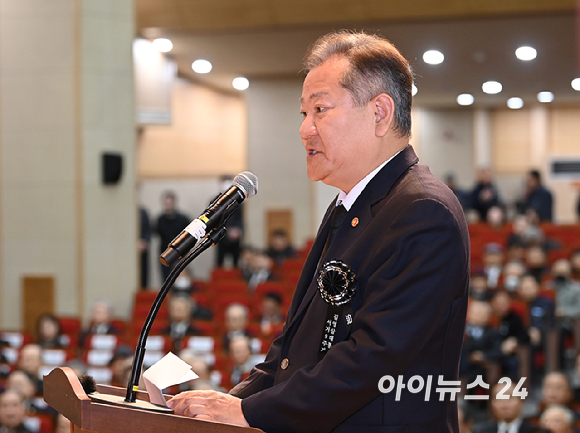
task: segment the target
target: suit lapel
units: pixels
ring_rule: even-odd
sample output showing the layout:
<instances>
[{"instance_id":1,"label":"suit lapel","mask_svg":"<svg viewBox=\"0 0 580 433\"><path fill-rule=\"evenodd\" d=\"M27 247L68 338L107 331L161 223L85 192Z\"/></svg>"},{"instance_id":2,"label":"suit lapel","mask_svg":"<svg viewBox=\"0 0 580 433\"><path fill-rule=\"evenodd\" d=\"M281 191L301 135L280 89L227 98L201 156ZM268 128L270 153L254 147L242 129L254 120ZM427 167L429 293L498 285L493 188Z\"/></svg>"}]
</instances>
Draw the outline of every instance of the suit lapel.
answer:
<instances>
[{"instance_id":1,"label":"suit lapel","mask_svg":"<svg viewBox=\"0 0 580 433\"><path fill-rule=\"evenodd\" d=\"M294 324L301 316L312 300L318 289L316 281L318 264L323 264L331 260L341 260L350 246L354 244L356 239L373 219L372 206L387 196L391 188L400 176L411 166L417 163L418 159L411 146L407 146L372 179L355 202L345 217L324 257L320 258L330 227L330 218L336 199L330 205L324 217L299 279L291 308L288 315L288 328ZM300 302L299 306L294 304Z\"/></svg>"}]
</instances>

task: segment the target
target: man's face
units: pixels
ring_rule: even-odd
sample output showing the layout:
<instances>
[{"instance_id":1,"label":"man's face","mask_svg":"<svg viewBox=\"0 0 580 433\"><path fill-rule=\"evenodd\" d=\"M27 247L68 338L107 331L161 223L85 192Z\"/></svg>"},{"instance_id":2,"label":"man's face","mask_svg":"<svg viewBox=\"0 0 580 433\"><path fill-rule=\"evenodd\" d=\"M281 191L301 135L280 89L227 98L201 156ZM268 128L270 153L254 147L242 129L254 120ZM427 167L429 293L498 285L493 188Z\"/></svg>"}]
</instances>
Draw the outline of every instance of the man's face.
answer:
<instances>
[{"instance_id":1,"label":"man's face","mask_svg":"<svg viewBox=\"0 0 580 433\"><path fill-rule=\"evenodd\" d=\"M532 301L537 297L539 293L539 289L538 284L534 277L528 276L524 276L521 281L520 285L518 289L518 294L526 301Z\"/></svg>"},{"instance_id":2,"label":"man's face","mask_svg":"<svg viewBox=\"0 0 580 433\"><path fill-rule=\"evenodd\" d=\"M494 415L498 421L511 422L519 416L524 404L524 400L521 399L512 395L515 386L513 383L504 394L510 397L507 399L499 399L495 398L505 385L501 384L494 386L492 394L491 405Z\"/></svg>"},{"instance_id":3,"label":"man's face","mask_svg":"<svg viewBox=\"0 0 580 433\"><path fill-rule=\"evenodd\" d=\"M36 375L39 369L42 364L41 353L41 348L36 345L26 345L21 351L18 364L21 369L31 374Z\"/></svg>"},{"instance_id":4,"label":"man's face","mask_svg":"<svg viewBox=\"0 0 580 433\"><path fill-rule=\"evenodd\" d=\"M227 311L226 316L226 326L229 331L239 331L244 330L247 325L247 316L242 308L235 307Z\"/></svg>"},{"instance_id":5,"label":"man's face","mask_svg":"<svg viewBox=\"0 0 580 433\"><path fill-rule=\"evenodd\" d=\"M16 391L7 391L0 395L0 424L8 428L15 428L23 421L25 414L25 409L20 397Z\"/></svg>"},{"instance_id":6,"label":"man's face","mask_svg":"<svg viewBox=\"0 0 580 433\"><path fill-rule=\"evenodd\" d=\"M542 392L543 394L543 400L546 405L557 404L566 405L569 401L571 397L571 392L567 381L566 380L565 376L559 373L553 373L547 375L544 381Z\"/></svg>"},{"instance_id":7,"label":"man's face","mask_svg":"<svg viewBox=\"0 0 580 433\"><path fill-rule=\"evenodd\" d=\"M350 92L340 85L340 78L349 65L344 57L334 56L309 72L303 84L301 111L304 117L300 132L302 141L307 153L307 174L312 181L321 181L326 184L337 187L347 192L371 171L383 162L373 144L375 136L375 117L373 105L371 101L363 107L355 107ZM376 165L368 169L369 162L374 159Z\"/></svg>"}]
</instances>

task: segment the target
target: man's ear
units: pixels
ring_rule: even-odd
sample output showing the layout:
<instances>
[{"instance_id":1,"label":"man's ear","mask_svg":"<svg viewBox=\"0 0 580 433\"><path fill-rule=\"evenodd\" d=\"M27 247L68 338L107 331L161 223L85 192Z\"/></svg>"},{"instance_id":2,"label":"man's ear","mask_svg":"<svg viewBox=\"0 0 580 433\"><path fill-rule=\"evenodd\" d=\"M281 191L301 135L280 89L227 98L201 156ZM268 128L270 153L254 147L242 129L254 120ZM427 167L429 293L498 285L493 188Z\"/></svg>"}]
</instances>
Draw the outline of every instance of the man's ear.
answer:
<instances>
[{"instance_id":1,"label":"man's ear","mask_svg":"<svg viewBox=\"0 0 580 433\"><path fill-rule=\"evenodd\" d=\"M391 127L394 119L395 107L393 99L388 95L384 93L381 93L373 99L375 119L375 134L377 137L381 137L385 136Z\"/></svg>"}]
</instances>

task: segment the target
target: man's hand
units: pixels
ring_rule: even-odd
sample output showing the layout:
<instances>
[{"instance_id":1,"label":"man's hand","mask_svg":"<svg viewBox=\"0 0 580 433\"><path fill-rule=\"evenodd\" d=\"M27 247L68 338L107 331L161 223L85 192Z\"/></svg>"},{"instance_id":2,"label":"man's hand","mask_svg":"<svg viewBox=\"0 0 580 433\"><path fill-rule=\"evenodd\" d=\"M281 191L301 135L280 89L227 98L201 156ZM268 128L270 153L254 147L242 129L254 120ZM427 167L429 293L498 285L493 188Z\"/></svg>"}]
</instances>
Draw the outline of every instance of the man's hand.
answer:
<instances>
[{"instance_id":1,"label":"man's hand","mask_svg":"<svg viewBox=\"0 0 580 433\"><path fill-rule=\"evenodd\" d=\"M206 420L243 426L249 426L243 414L241 406L241 399L230 395L219 392L206 390L191 391L180 393L167 402L168 406L173 409L175 414Z\"/></svg>"}]
</instances>

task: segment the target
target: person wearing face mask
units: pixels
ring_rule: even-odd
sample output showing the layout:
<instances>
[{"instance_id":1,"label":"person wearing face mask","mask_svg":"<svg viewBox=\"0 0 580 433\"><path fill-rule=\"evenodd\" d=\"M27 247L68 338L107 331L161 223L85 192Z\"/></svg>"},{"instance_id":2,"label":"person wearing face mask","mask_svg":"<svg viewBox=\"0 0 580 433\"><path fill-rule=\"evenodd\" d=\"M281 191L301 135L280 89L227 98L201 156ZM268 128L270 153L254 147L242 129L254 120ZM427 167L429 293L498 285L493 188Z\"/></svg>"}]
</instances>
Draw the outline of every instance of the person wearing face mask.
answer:
<instances>
[{"instance_id":1,"label":"person wearing face mask","mask_svg":"<svg viewBox=\"0 0 580 433\"><path fill-rule=\"evenodd\" d=\"M521 278L524 274L526 270L525 266L521 261L517 260L509 260L504 267L502 272L503 274L503 284L504 288L510 292L515 292L519 285Z\"/></svg>"},{"instance_id":2,"label":"person wearing face mask","mask_svg":"<svg viewBox=\"0 0 580 433\"><path fill-rule=\"evenodd\" d=\"M571 279L571 267L570 262L566 259L557 259L552 266L551 273L552 278L550 284L556 292L555 303L556 308L555 313L557 320L557 324L560 330L560 362L561 366L565 365L565 340L573 334L574 326L574 321L580 317L580 283Z\"/></svg>"}]
</instances>

